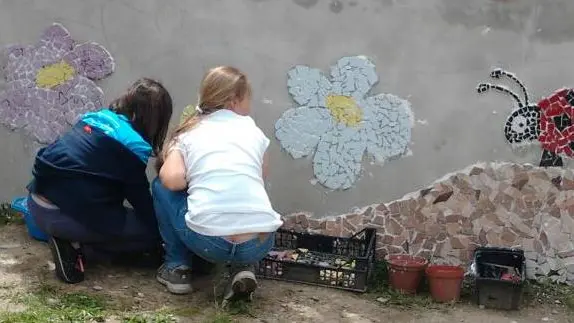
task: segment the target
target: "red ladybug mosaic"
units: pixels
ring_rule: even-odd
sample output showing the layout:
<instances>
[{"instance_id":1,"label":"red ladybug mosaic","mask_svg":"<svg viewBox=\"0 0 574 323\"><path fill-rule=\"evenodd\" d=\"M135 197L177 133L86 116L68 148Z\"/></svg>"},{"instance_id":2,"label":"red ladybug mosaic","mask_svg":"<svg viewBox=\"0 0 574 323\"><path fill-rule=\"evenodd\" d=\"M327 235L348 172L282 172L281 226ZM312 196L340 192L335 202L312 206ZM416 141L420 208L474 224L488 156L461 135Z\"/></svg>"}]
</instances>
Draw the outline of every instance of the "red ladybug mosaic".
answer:
<instances>
[{"instance_id":1,"label":"red ladybug mosaic","mask_svg":"<svg viewBox=\"0 0 574 323\"><path fill-rule=\"evenodd\" d=\"M506 140L512 144L528 143L536 141L540 143L543 150L540 166L546 167L553 166L563 166L562 157L574 157L574 126L572 122L574 118L574 89L561 89L535 104L530 104L527 90L521 81L512 73L500 69L496 69L491 72L490 76L495 79L508 78L515 82L520 88L524 97L524 101L514 92L504 86L488 83L482 83L478 85L477 92L482 93L493 90L509 95L516 101L518 106L507 119L504 130Z\"/></svg>"}]
</instances>

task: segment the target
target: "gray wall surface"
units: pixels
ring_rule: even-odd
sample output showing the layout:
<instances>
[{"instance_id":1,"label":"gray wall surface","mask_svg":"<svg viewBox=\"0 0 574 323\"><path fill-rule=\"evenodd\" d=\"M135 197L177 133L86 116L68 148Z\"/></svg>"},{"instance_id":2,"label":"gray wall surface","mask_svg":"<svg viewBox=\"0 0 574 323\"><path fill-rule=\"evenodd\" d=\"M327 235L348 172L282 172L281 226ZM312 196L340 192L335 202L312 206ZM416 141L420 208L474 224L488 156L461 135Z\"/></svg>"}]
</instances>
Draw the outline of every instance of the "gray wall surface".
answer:
<instances>
[{"instance_id":1,"label":"gray wall surface","mask_svg":"<svg viewBox=\"0 0 574 323\"><path fill-rule=\"evenodd\" d=\"M477 96L476 85L487 80L491 68L501 66L515 73L527 84L533 99L537 100L559 88L574 83L574 65L571 58L574 51L574 1L566 0L214 0L0 0L0 45L15 43L31 44L37 41L41 32L53 22L61 22L77 41L95 41L106 47L116 59L116 72L98 83L105 90L107 100L113 98L137 77L148 76L160 79L172 93L179 113L185 105L195 102L197 89L202 75L208 68L223 64L236 66L248 73L254 88L253 117L271 140L271 176L267 187L276 210L285 213L308 211L320 216L342 213L361 205L392 200L429 183L445 174L479 161L506 161L538 163L541 151L536 148L518 151L505 142L503 134L504 122L515 105L509 98L495 95ZM287 71L295 65L302 64L318 68L328 74L330 66L343 56L366 55L376 66L379 81L370 94L391 93L410 101L415 120L410 148L412 154L374 166L365 156L362 175L348 191L330 191L313 182L312 161L308 158L293 160L274 139L274 124L284 111L297 106L287 91ZM0 200L8 200L16 194L21 194L30 176L30 167L36 146L21 134L2 128L0 132L1 153Z\"/></svg>"}]
</instances>

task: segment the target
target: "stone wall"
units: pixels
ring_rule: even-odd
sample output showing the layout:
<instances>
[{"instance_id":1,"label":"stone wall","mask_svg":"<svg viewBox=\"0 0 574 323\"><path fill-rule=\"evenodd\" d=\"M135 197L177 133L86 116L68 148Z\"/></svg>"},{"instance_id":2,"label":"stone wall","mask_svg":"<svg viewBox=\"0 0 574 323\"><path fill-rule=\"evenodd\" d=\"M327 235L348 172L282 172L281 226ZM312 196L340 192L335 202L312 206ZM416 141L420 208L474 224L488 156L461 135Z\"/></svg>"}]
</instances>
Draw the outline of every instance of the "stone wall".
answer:
<instances>
[{"instance_id":1,"label":"stone wall","mask_svg":"<svg viewBox=\"0 0 574 323\"><path fill-rule=\"evenodd\" d=\"M464 170L449 174L425 189L408 194L399 200L388 203L367 206L353 213L325 219L314 219L311 214L299 213L286 216L284 228L340 236L348 236L366 227L377 228L377 256L381 258L386 254L407 253L428 258L434 263L468 264L476 247L487 246L517 247L524 249L527 257L527 277L534 278L547 276L556 281L574 283L574 244L572 237L574 230L574 174L571 170L562 168L546 168L506 163L483 163L473 165Z\"/></svg>"}]
</instances>

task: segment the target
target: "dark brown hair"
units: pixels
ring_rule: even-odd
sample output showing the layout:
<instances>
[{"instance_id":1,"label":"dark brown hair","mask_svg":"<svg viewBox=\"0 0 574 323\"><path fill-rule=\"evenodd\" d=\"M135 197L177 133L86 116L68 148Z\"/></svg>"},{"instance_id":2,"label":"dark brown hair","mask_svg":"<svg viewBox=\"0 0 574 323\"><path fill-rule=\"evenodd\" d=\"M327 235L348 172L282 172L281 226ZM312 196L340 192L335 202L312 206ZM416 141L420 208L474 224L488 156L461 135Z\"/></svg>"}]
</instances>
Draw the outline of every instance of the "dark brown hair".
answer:
<instances>
[{"instance_id":1,"label":"dark brown hair","mask_svg":"<svg viewBox=\"0 0 574 323\"><path fill-rule=\"evenodd\" d=\"M173 110L172 99L169 93L160 82L147 78L141 78L131 85L129 89L122 96L110 103L110 109L119 114L126 116L131 123L134 129L151 145L153 156L157 156L161 153L168 129Z\"/></svg>"}]
</instances>

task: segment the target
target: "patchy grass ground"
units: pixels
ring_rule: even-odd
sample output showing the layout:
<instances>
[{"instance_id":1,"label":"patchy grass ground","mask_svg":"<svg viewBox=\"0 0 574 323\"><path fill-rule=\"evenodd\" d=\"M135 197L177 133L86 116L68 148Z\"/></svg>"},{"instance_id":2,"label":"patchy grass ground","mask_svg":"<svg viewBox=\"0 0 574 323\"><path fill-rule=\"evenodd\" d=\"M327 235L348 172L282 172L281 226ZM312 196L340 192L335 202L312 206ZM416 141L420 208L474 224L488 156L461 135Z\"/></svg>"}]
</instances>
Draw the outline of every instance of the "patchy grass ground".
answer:
<instances>
[{"instance_id":1,"label":"patchy grass ground","mask_svg":"<svg viewBox=\"0 0 574 323\"><path fill-rule=\"evenodd\" d=\"M372 292L362 295L330 289L270 281L263 281L257 298L253 304L240 303L225 311L218 308L214 301L212 280L208 277L198 277L193 286L198 290L189 296L173 296L154 280L155 270L147 269L88 267L86 282L76 285L64 285L55 279L48 247L44 244L30 239L17 219L13 218L0 224L0 322L127 322L131 323L196 322L216 323L235 322L353 322L357 323L378 322L466 322L470 323L487 322L574 322L570 317L574 311L574 289L566 286L543 285L528 285L525 290L525 306L519 312L507 312L482 309L472 303L468 297L458 304L441 305L434 303L426 293L414 297L400 295L388 289L384 266L378 266Z\"/></svg>"}]
</instances>

